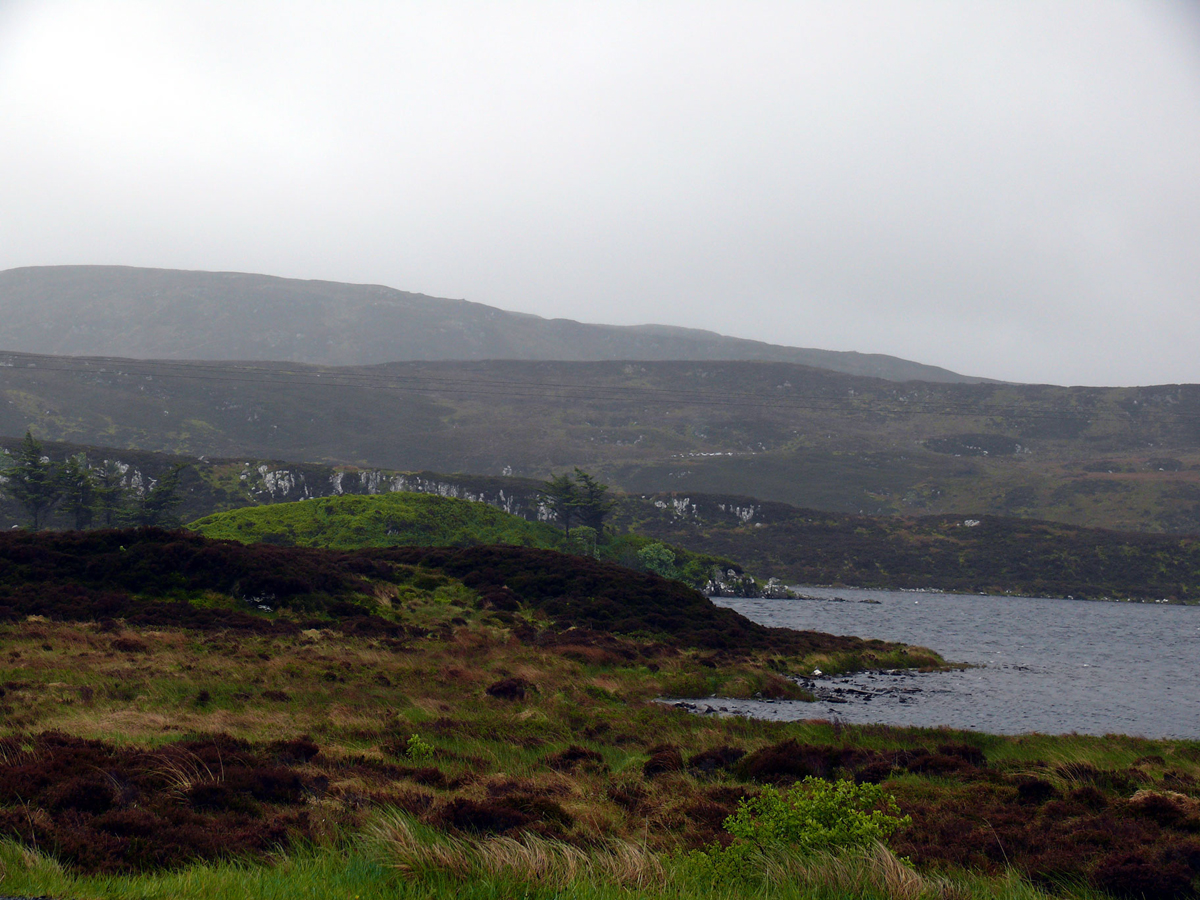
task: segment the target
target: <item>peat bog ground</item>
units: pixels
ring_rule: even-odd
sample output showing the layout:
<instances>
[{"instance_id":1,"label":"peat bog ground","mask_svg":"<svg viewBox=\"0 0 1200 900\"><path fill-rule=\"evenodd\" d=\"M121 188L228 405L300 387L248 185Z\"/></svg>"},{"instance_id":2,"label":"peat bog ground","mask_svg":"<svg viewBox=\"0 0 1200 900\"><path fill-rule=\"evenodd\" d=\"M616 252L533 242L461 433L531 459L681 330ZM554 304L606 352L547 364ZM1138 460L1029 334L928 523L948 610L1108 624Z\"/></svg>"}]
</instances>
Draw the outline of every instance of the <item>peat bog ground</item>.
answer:
<instances>
[{"instance_id":1,"label":"peat bog ground","mask_svg":"<svg viewBox=\"0 0 1200 900\"><path fill-rule=\"evenodd\" d=\"M809 776L881 785L910 820L881 847L816 857L765 858L754 876L717 885L718 896L1070 896L1190 897L1200 874L1200 743L1118 737L1001 737L966 732L698 717L655 703L657 696L802 696L787 672L942 664L936 654L918 648L758 627L677 584L582 558L520 548L406 549L350 553L215 542L181 532L0 535L0 893L69 896L427 896L452 890L462 896L556 896L569 885L577 896L692 896L704 890L688 852L732 842L723 822L748 798Z\"/></svg>"}]
</instances>

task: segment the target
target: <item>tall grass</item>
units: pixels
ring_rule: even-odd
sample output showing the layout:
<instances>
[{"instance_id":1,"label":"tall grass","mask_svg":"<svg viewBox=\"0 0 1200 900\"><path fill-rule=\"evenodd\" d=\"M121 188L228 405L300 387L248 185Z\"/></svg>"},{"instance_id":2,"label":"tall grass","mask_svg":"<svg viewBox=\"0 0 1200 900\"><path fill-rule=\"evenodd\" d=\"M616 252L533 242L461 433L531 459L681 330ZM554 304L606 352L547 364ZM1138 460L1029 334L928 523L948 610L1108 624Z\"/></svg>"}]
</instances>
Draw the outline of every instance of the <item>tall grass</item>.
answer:
<instances>
[{"instance_id":1,"label":"tall grass","mask_svg":"<svg viewBox=\"0 0 1200 900\"><path fill-rule=\"evenodd\" d=\"M587 849L527 832L516 837L492 836L476 840L452 837L422 828L408 815L393 813L380 819L368 831L368 838L379 859L410 880L443 873L461 878L486 877L507 879L560 889L580 881L617 885L630 888L663 888L667 878L666 870L657 855L644 846L623 840L615 840Z\"/></svg>"},{"instance_id":2,"label":"tall grass","mask_svg":"<svg viewBox=\"0 0 1200 900\"><path fill-rule=\"evenodd\" d=\"M639 845L620 841L587 850L527 835L517 839L452 839L396 815L381 817L355 847L302 847L268 865L231 861L193 865L177 870L124 876L82 875L73 873L46 854L8 842L0 843L0 893L7 895L70 897L91 900L322 900L400 900L452 896L459 900L536 900L569 897L579 900L681 900L698 897L727 900L1048 900L1049 895L1011 871L995 878L972 874L932 877L919 875L881 845L843 854L787 854L761 858L756 877L733 883L715 883L696 878L677 858L658 858ZM1070 884L1054 894L1064 900L1098 900L1104 896Z\"/></svg>"},{"instance_id":3,"label":"tall grass","mask_svg":"<svg viewBox=\"0 0 1200 900\"><path fill-rule=\"evenodd\" d=\"M883 900L970 900L975 897L999 897L1008 900L1041 900L1047 895L1012 873L992 879L977 877L955 879L920 875L881 843L849 851L816 853L788 852L757 853L753 861L751 876L735 881L717 881L696 872L684 857L659 857L644 846L625 841L613 841L597 847L583 848L525 833L519 837L454 838L425 828L405 814L393 813L379 819L367 832L368 855L382 866L395 870L410 887L422 884L446 884L448 892L483 883L523 885L578 897L606 895L615 890L619 896L657 897L800 898L832 900L843 898L877 898ZM1064 896L1079 896L1070 890Z\"/></svg>"},{"instance_id":4,"label":"tall grass","mask_svg":"<svg viewBox=\"0 0 1200 900\"><path fill-rule=\"evenodd\" d=\"M268 866L233 861L191 866L173 871L147 873L135 876L89 876L72 873L49 856L9 843L0 844L0 890L3 894L123 900L241 900L313 900L336 897L363 900L393 898L406 895L387 870L367 857L328 850L305 849Z\"/></svg>"}]
</instances>

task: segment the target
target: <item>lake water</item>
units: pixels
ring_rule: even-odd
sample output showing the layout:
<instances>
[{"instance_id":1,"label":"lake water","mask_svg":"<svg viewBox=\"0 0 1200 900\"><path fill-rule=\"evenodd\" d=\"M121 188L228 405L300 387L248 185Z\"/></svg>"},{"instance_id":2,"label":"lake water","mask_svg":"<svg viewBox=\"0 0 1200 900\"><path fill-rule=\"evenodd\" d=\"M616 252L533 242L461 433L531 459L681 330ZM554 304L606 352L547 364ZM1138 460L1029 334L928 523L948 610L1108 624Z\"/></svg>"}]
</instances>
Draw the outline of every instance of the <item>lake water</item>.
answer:
<instances>
[{"instance_id":1,"label":"lake water","mask_svg":"<svg viewBox=\"0 0 1200 900\"><path fill-rule=\"evenodd\" d=\"M1031 732L1135 735L1200 739L1200 606L1186 606L843 589L799 588L802 593L824 599L781 600L714 598L714 602L734 609L761 624L897 641L931 647L949 661L973 664L976 668L944 673L887 673L815 678L808 681L819 702L698 700L698 709L776 719L823 718L848 722L949 727L1007 734Z\"/></svg>"}]
</instances>

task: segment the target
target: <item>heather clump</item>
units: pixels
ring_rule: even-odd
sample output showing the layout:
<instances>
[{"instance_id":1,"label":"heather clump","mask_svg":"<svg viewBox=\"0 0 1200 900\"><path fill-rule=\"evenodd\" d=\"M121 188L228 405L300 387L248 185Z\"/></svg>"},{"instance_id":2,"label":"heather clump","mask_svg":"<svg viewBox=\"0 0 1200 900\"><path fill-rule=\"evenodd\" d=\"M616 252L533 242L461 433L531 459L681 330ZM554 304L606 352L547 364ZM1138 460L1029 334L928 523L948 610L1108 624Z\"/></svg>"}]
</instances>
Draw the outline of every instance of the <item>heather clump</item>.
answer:
<instances>
[{"instance_id":1,"label":"heather clump","mask_svg":"<svg viewBox=\"0 0 1200 900\"><path fill-rule=\"evenodd\" d=\"M6 740L7 762L0 764L0 833L33 846L54 847L57 857L86 872L129 872L179 866L193 861L249 854L260 855L294 840L313 837L306 817L298 809L305 801L309 787L303 771L271 760L269 751L221 736L187 741L148 751L48 732L34 736L17 736Z\"/></svg>"}]
</instances>

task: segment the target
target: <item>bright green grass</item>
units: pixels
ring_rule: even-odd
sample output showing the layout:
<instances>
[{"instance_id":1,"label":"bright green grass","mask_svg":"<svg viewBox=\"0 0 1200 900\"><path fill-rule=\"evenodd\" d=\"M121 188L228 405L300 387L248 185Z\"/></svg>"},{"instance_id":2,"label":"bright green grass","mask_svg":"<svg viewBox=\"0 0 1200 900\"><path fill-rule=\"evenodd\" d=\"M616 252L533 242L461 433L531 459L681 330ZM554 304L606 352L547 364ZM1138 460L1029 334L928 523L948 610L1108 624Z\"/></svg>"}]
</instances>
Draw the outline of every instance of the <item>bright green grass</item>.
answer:
<instances>
[{"instance_id":1,"label":"bright green grass","mask_svg":"<svg viewBox=\"0 0 1200 900\"><path fill-rule=\"evenodd\" d=\"M808 879L769 877L725 884L697 880L681 869L677 860L667 859L668 883L641 888L578 878L565 887L534 883L520 878L502 875L431 873L407 879L388 863L387 853L363 840L350 848L308 847L277 859L274 865L232 861L193 865L179 870L135 875L74 875L51 858L9 842L0 843L0 891L8 895L69 897L78 900L279 900L400 900L453 897L457 900L634 900L680 900L702 896L714 900L847 900L890 900L895 897L968 900L1045 900L1049 896L1017 876L985 877L965 874L950 880L926 881L913 896L877 879L847 877L817 869ZM1061 896L1083 900L1100 896L1079 887L1067 889ZM849 870L857 868L854 859L847 860Z\"/></svg>"},{"instance_id":2,"label":"bright green grass","mask_svg":"<svg viewBox=\"0 0 1200 900\"><path fill-rule=\"evenodd\" d=\"M399 492L376 495L352 495L240 509L204 517L186 527L211 538L339 549L414 545L423 546L458 546L480 544L501 544L556 549L563 543L560 531L545 523L530 522L484 504L426 494Z\"/></svg>"},{"instance_id":3,"label":"bright green grass","mask_svg":"<svg viewBox=\"0 0 1200 900\"><path fill-rule=\"evenodd\" d=\"M419 893L382 864L357 853L325 848L309 848L282 858L274 866L234 861L195 865L178 870L129 876L75 875L49 857L7 843L0 846L0 890L6 894L124 900L152 900L174 898L209 898L213 900L323 900L340 897L349 900L435 896L426 886ZM489 896L458 892L462 896Z\"/></svg>"},{"instance_id":4,"label":"bright green grass","mask_svg":"<svg viewBox=\"0 0 1200 900\"><path fill-rule=\"evenodd\" d=\"M637 534L604 535L598 547L586 549L551 524L528 521L483 503L412 492L399 492L375 495L351 495L237 509L204 517L185 527L211 538L346 550L368 547L411 546L460 546L502 544L591 554L636 569L643 569L637 553L657 540ZM704 586L714 568L726 569L734 565L729 560L668 545L676 560L671 577L697 589Z\"/></svg>"}]
</instances>

